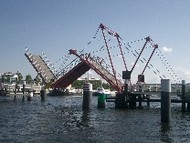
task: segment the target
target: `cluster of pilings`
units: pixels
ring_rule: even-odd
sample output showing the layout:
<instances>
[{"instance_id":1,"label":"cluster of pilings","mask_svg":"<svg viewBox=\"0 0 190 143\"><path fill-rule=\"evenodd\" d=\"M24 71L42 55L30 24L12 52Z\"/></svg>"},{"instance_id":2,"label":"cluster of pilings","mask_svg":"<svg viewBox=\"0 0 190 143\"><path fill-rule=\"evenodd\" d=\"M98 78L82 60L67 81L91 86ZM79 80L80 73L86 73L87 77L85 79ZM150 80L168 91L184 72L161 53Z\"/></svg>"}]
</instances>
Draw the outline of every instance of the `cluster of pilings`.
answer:
<instances>
[{"instance_id":1,"label":"cluster of pilings","mask_svg":"<svg viewBox=\"0 0 190 143\"><path fill-rule=\"evenodd\" d=\"M122 93L117 93L114 101L115 103L115 108L118 109L130 109L143 108L142 105L143 102L146 102L147 103L147 107L150 107L150 96L148 95L136 94L128 92L130 93L126 94ZM110 102L110 100L106 100L109 102ZM107 98L110 99L114 99L112 98ZM138 102L138 107L137 105Z\"/></svg>"},{"instance_id":2,"label":"cluster of pilings","mask_svg":"<svg viewBox=\"0 0 190 143\"><path fill-rule=\"evenodd\" d=\"M123 93L117 93L114 101L115 103L115 108L118 109L131 109L142 108L142 102L146 102L148 107L150 107L150 95L139 94L133 93L128 91L128 83L126 79L125 81L125 89ZM138 108L137 106L137 102L139 103ZM108 101L109 103L109 100Z\"/></svg>"},{"instance_id":3,"label":"cluster of pilings","mask_svg":"<svg viewBox=\"0 0 190 143\"><path fill-rule=\"evenodd\" d=\"M23 90L23 94L22 101L26 100L25 99L25 95L27 99L27 101L32 101L32 99L34 95L34 91L32 91L28 90L27 95ZM46 99L46 90L44 89L43 88L40 92L41 101L45 101ZM17 94L15 94L13 99L14 101L18 98L17 97L16 98Z\"/></svg>"},{"instance_id":4,"label":"cluster of pilings","mask_svg":"<svg viewBox=\"0 0 190 143\"><path fill-rule=\"evenodd\" d=\"M127 91L127 87L126 90L124 93L119 93L116 95L115 102L115 108L120 109L126 108L131 109L135 109L137 108L137 104L135 103L139 102L139 107L142 107L142 101L145 102L145 101L147 102L147 106L150 106L150 99L149 97L145 97L142 95L138 94L134 94ZM171 99L170 95L171 91L171 87L170 80L166 79L167 80L161 80L161 100L157 101L160 102L161 102L161 122L168 122L170 121L171 113Z\"/></svg>"},{"instance_id":5,"label":"cluster of pilings","mask_svg":"<svg viewBox=\"0 0 190 143\"><path fill-rule=\"evenodd\" d=\"M138 94L134 94L126 91L123 93L119 93L117 94L114 102L115 102L115 108L123 109L121 108L136 109L137 107L137 102L139 102L139 107L142 107L142 102L147 102L147 106L149 107L150 106L150 102L160 102L161 104L161 122L169 122L171 117L171 103L181 103L181 108L183 112L186 111L190 111L190 98L187 94L186 96L186 91L185 80L182 81L182 83L181 96L180 94L181 99L171 99L171 86L170 79L162 79L161 82L161 99L150 99L150 97L146 97L142 95Z\"/></svg>"}]
</instances>

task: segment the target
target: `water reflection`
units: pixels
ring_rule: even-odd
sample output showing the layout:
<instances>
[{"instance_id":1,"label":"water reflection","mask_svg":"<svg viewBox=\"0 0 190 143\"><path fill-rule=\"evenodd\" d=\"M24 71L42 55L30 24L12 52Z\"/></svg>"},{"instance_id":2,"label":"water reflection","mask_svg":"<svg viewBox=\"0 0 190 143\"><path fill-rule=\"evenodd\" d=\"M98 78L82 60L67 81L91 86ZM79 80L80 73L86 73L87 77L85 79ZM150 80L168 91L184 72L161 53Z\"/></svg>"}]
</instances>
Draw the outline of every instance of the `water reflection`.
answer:
<instances>
[{"instance_id":1,"label":"water reflection","mask_svg":"<svg viewBox=\"0 0 190 143\"><path fill-rule=\"evenodd\" d=\"M119 142L125 142L129 143L140 142L148 143L157 142L165 142L169 143L174 142L190 142L189 136L190 134L190 113L183 113L176 111L172 111L172 121L168 124L160 124L160 108L146 108L142 110L115 110L113 106L108 103L107 104L105 109L97 109L97 98L93 98L92 106L92 110L82 110L82 97L47 97L46 102L41 102L40 97L34 97L30 102L26 100L22 102L22 96L18 96L16 101L13 103L13 97L7 102L0 102L0 142L18 142L22 143L29 142L70 142L74 143L83 142L96 142L100 143Z\"/></svg>"},{"instance_id":2,"label":"water reflection","mask_svg":"<svg viewBox=\"0 0 190 143\"><path fill-rule=\"evenodd\" d=\"M90 111L88 110L83 110L83 112L81 118L81 122L85 123L87 126L89 124L90 118Z\"/></svg>"},{"instance_id":3,"label":"water reflection","mask_svg":"<svg viewBox=\"0 0 190 143\"><path fill-rule=\"evenodd\" d=\"M161 139L159 139L163 142L171 143L172 141L171 136L170 138L171 127L170 123L161 123L161 131L160 129Z\"/></svg>"}]
</instances>

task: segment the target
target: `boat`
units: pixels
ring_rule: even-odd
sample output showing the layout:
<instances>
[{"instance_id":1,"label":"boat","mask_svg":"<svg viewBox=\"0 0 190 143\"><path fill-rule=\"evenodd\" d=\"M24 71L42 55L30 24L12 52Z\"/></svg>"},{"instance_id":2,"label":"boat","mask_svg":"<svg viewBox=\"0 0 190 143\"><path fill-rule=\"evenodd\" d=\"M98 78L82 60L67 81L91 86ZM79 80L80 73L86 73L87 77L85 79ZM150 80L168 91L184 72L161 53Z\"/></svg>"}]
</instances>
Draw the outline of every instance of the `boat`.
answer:
<instances>
[{"instance_id":1,"label":"boat","mask_svg":"<svg viewBox=\"0 0 190 143\"><path fill-rule=\"evenodd\" d=\"M102 87L98 87L96 91L96 93L104 93L105 91L106 90Z\"/></svg>"},{"instance_id":2,"label":"boat","mask_svg":"<svg viewBox=\"0 0 190 143\"><path fill-rule=\"evenodd\" d=\"M105 94L106 96L110 96L111 94L110 90L109 89L105 89L102 87L98 87L96 91L94 92L93 93L94 96L98 96L98 94Z\"/></svg>"}]
</instances>

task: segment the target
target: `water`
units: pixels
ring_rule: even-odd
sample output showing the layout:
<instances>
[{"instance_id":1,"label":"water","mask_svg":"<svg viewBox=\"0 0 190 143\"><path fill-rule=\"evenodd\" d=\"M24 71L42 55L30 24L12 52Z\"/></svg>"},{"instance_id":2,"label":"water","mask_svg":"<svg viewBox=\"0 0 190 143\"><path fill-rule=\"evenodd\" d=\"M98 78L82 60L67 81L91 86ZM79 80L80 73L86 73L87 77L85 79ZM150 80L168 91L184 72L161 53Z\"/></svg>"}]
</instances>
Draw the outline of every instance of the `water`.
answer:
<instances>
[{"instance_id":1,"label":"water","mask_svg":"<svg viewBox=\"0 0 190 143\"><path fill-rule=\"evenodd\" d=\"M172 110L172 116L170 124L160 124L160 105L151 103L151 108L132 110L124 110L114 109L114 104L108 102L105 109L97 109L97 97L93 97L92 104L92 111L82 111L82 97L78 96L47 97L46 102L41 102L39 96L35 96L31 102L26 101L22 102L22 96L18 96L16 101L13 101L13 96L10 97L4 101L0 100L0 142L4 143L9 142L24 143L28 142L37 143L61 142L70 143L80 143L78 142L87 143L140 143L177 143L182 142L186 143L190 142L190 113L182 113L180 110L180 105L173 105Z\"/></svg>"}]
</instances>

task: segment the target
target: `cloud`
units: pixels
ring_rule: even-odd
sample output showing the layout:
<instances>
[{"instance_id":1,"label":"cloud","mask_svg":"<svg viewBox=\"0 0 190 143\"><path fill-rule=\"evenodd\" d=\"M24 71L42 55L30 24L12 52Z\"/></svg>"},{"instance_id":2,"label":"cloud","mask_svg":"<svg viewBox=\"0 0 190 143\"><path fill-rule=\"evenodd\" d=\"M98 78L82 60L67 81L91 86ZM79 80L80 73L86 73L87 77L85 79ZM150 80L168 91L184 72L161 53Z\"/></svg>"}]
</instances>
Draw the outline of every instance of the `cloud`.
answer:
<instances>
[{"instance_id":1,"label":"cloud","mask_svg":"<svg viewBox=\"0 0 190 143\"><path fill-rule=\"evenodd\" d=\"M174 50L171 48L164 47L163 46L162 51L168 53L170 53Z\"/></svg>"},{"instance_id":2,"label":"cloud","mask_svg":"<svg viewBox=\"0 0 190 143\"><path fill-rule=\"evenodd\" d=\"M190 82L190 69L186 69L181 67L179 67L176 69L178 73L177 73L180 78L180 80L187 80L185 81Z\"/></svg>"}]
</instances>

